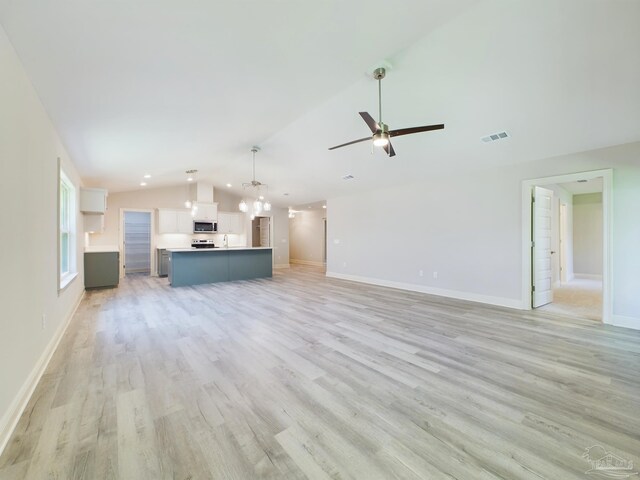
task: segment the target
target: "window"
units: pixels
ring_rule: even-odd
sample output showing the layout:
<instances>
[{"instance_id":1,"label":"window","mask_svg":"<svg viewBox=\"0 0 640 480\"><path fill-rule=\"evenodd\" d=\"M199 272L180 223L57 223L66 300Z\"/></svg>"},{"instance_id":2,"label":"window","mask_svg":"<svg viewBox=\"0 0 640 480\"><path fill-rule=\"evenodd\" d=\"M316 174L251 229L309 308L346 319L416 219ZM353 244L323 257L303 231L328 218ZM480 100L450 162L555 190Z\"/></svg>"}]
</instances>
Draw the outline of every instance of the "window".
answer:
<instances>
[{"instance_id":1,"label":"window","mask_svg":"<svg viewBox=\"0 0 640 480\"><path fill-rule=\"evenodd\" d=\"M60 273L59 284L61 290L77 275L75 262L76 254L75 223L76 225L75 188L71 182L61 169L60 171L59 197L59 243L60 247L59 256L59 271Z\"/></svg>"}]
</instances>

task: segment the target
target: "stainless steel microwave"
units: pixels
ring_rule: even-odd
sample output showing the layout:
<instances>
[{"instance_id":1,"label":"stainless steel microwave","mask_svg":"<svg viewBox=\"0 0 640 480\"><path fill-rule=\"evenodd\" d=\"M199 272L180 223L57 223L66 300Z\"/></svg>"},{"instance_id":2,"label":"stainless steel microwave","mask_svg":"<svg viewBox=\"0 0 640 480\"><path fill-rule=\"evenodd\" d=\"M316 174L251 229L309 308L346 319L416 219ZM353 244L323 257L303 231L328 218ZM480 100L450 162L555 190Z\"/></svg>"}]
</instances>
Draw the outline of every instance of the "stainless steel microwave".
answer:
<instances>
[{"instance_id":1,"label":"stainless steel microwave","mask_svg":"<svg viewBox=\"0 0 640 480\"><path fill-rule=\"evenodd\" d=\"M193 222L193 233L217 233L217 224L216 222L197 220Z\"/></svg>"}]
</instances>

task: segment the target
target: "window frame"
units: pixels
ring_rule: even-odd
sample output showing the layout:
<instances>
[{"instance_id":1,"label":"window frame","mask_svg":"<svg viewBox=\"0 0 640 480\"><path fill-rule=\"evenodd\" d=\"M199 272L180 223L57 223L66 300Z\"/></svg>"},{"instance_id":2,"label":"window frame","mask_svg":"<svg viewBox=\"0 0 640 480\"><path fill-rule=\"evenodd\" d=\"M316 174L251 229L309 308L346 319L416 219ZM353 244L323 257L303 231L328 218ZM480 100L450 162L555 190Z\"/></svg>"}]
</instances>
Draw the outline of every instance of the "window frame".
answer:
<instances>
[{"instance_id":1,"label":"window frame","mask_svg":"<svg viewBox=\"0 0 640 480\"><path fill-rule=\"evenodd\" d=\"M58 195L58 219L57 223L58 237L58 275L59 291L64 290L77 275L76 261L77 253L76 249L77 245L76 236L76 188L73 183L61 168L59 168ZM66 242L63 240L66 235Z\"/></svg>"}]
</instances>

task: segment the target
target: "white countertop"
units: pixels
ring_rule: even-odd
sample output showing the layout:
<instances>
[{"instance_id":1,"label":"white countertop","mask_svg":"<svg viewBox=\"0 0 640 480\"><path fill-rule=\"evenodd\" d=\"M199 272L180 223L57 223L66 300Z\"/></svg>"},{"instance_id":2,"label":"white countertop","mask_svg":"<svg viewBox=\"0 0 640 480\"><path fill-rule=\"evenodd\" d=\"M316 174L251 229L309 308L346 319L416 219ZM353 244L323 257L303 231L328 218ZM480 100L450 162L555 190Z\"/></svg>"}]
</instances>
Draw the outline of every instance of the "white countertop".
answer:
<instances>
[{"instance_id":1,"label":"white countertop","mask_svg":"<svg viewBox=\"0 0 640 480\"><path fill-rule=\"evenodd\" d=\"M233 247L199 248L192 247L190 248L168 248L167 251L172 252L214 252L234 250L234 251L243 250L271 250L273 247Z\"/></svg>"},{"instance_id":2,"label":"white countertop","mask_svg":"<svg viewBox=\"0 0 640 480\"><path fill-rule=\"evenodd\" d=\"M85 247L84 252L87 253L94 253L115 252L119 252L119 247L117 246L111 246L105 245L107 246L89 246Z\"/></svg>"}]
</instances>

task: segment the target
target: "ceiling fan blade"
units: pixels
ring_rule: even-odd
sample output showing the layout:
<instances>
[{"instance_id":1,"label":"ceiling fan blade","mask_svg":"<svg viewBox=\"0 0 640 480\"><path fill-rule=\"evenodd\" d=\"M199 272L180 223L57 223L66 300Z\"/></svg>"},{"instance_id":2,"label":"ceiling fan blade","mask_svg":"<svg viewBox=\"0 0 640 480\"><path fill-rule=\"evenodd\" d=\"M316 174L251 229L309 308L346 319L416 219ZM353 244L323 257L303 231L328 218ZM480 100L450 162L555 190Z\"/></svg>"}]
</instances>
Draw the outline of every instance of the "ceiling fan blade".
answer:
<instances>
[{"instance_id":1,"label":"ceiling fan blade","mask_svg":"<svg viewBox=\"0 0 640 480\"><path fill-rule=\"evenodd\" d=\"M389 157L393 157L396 154L391 143L389 142L388 144L383 147L385 151L388 155Z\"/></svg>"},{"instance_id":2,"label":"ceiling fan blade","mask_svg":"<svg viewBox=\"0 0 640 480\"><path fill-rule=\"evenodd\" d=\"M379 130L379 126L375 120L371 116L368 112L359 112L360 115L369 127L372 133L374 133Z\"/></svg>"},{"instance_id":3,"label":"ceiling fan blade","mask_svg":"<svg viewBox=\"0 0 640 480\"><path fill-rule=\"evenodd\" d=\"M371 137L369 136L363 138L346 143L332 147L329 148L329 150L333 150L339 148L357 143L363 142L364 141L371 140Z\"/></svg>"},{"instance_id":4,"label":"ceiling fan blade","mask_svg":"<svg viewBox=\"0 0 640 480\"><path fill-rule=\"evenodd\" d=\"M444 129L444 124L438 124L436 125L431 125L427 126L415 127L400 129L393 130L389 131L389 136L393 137L411 134L429 131Z\"/></svg>"}]
</instances>

